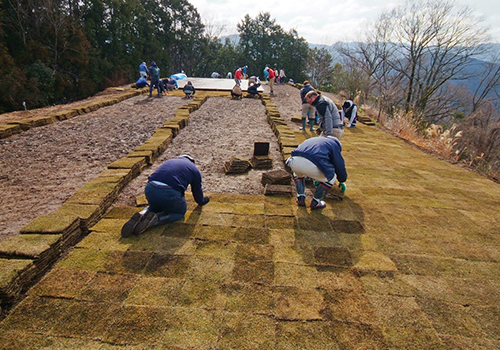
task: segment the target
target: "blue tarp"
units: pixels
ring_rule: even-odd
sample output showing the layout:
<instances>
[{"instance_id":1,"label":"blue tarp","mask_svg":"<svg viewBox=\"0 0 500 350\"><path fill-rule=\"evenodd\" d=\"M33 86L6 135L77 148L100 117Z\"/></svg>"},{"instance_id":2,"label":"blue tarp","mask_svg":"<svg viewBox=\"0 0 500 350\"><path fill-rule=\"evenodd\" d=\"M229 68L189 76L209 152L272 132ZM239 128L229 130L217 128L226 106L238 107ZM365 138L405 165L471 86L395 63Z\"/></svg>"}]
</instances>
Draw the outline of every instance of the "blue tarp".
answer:
<instances>
[{"instance_id":1,"label":"blue tarp","mask_svg":"<svg viewBox=\"0 0 500 350\"><path fill-rule=\"evenodd\" d=\"M178 80L181 80L187 78L186 74L182 73L177 73L172 75L171 74L170 79Z\"/></svg>"}]
</instances>

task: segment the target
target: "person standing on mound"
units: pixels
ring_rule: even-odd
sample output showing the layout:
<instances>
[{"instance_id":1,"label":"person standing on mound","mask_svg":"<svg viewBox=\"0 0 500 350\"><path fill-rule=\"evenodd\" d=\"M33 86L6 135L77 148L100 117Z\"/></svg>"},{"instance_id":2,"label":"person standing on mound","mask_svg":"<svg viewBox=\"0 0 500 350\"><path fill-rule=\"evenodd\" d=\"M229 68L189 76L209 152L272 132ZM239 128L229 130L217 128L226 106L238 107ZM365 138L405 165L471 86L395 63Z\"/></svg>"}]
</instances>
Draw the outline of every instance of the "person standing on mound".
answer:
<instances>
[{"instance_id":1,"label":"person standing on mound","mask_svg":"<svg viewBox=\"0 0 500 350\"><path fill-rule=\"evenodd\" d=\"M198 205L206 205L209 201L209 197L204 196L202 186L202 176L195 164L195 160L190 155L186 154L176 158L170 159L161 164L157 170L148 177L148 182L145 188L145 194L149 206L139 213L135 213L132 217L122 228L121 234L124 238L134 235L138 235L145 231L151 227L178 221L183 219L187 210L187 205L184 194L190 184L194 199Z\"/></svg>"},{"instance_id":2,"label":"person standing on mound","mask_svg":"<svg viewBox=\"0 0 500 350\"><path fill-rule=\"evenodd\" d=\"M297 204L300 206L305 206L305 178L308 177L319 182L310 205L311 209L321 209L327 205L322 199L334 185L335 181L338 180L341 191L344 192L346 187L344 182L347 180L347 173L344 160L341 154L342 146L339 140L333 136L315 137L306 140L291 152L291 157L285 162L292 170L297 192Z\"/></svg>"}]
</instances>

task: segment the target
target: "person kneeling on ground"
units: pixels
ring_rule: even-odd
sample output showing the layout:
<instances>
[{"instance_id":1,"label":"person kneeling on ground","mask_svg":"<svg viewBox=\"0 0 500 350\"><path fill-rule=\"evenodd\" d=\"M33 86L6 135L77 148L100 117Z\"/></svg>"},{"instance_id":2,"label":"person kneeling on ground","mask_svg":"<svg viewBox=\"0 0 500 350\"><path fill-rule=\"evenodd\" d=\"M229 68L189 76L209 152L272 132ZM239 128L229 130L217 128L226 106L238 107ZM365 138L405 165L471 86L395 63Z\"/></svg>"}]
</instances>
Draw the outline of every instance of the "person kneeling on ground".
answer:
<instances>
[{"instance_id":1,"label":"person kneeling on ground","mask_svg":"<svg viewBox=\"0 0 500 350\"><path fill-rule=\"evenodd\" d=\"M209 197L204 196L202 186L202 177L200 172L191 156L186 154L166 161L152 174L148 178L148 182L145 188L145 194L149 205L142 211L134 214L130 220L122 227L121 235L125 238L134 235L138 235L151 227L178 221L183 219L187 210L187 205L184 194L190 184L194 199L198 205L206 205L209 201Z\"/></svg>"},{"instance_id":2,"label":"person kneeling on ground","mask_svg":"<svg viewBox=\"0 0 500 350\"><path fill-rule=\"evenodd\" d=\"M143 77L141 76L134 85L133 87L137 88L138 89L143 88L147 86L149 87L149 84L145 77Z\"/></svg>"},{"instance_id":3,"label":"person kneeling on ground","mask_svg":"<svg viewBox=\"0 0 500 350\"><path fill-rule=\"evenodd\" d=\"M241 87L239 83L236 83L232 90L231 91L231 97L235 99L241 99L242 97L242 91Z\"/></svg>"},{"instance_id":4,"label":"person kneeling on ground","mask_svg":"<svg viewBox=\"0 0 500 350\"><path fill-rule=\"evenodd\" d=\"M260 85L259 83L255 83L250 85L247 90L248 94L247 97L252 97L252 98L256 96L261 97L260 93L258 91L258 87L260 87Z\"/></svg>"},{"instance_id":5,"label":"person kneeling on ground","mask_svg":"<svg viewBox=\"0 0 500 350\"><path fill-rule=\"evenodd\" d=\"M193 97L195 93L195 89L191 82L192 81L188 81L186 85L184 86L183 91L185 94L185 98L191 98Z\"/></svg>"},{"instance_id":6,"label":"person kneeling on ground","mask_svg":"<svg viewBox=\"0 0 500 350\"><path fill-rule=\"evenodd\" d=\"M314 137L306 140L291 152L291 156L285 163L292 169L297 191L297 204L300 206L305 206L305 178L308 177L319 182L310 205L311 209L320 209L325 207L326 203L322 200L329 190L334 186L335 180L339 181L339 187L343 193L346 187L344 182L347 180L347 173L344 160L341 154L342 145L336 137L330 136L325 137Z\"/></svg>"}]
</instances>

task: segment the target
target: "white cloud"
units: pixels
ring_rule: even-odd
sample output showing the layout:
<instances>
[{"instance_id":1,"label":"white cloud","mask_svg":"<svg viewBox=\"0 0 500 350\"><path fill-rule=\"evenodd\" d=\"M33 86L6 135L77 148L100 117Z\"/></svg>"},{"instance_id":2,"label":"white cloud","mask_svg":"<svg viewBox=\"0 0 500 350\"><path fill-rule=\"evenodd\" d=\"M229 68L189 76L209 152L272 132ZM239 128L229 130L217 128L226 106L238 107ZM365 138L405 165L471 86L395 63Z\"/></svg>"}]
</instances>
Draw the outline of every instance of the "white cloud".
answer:
<instances>
[{"instance_id":1,"label":"white cloud","mask_svg":"<svg viewBox=\"0 0 500 350\"><path fill-rule=\"evenodd\" d=\"M303 37L310 43L330 45L338 41L351 41L357 39L367 20L376 20L381 13L393 8L404 0L387 2L383 0L347 0L343 2L334 2L330 0L270 0L257 3L228 0L189 0L198 10L203 20L213 25L224 25L226 29L224 35L237 33L236 25L248 14L254 19L261 12L269 12L275 21L286 30L295 29L299 36ZM490 33L495 41L500 41L500 1L486 0L462 0L461 3L467 5L485 15L485 24L491 27Z\"/></svg>"}]
</instances>

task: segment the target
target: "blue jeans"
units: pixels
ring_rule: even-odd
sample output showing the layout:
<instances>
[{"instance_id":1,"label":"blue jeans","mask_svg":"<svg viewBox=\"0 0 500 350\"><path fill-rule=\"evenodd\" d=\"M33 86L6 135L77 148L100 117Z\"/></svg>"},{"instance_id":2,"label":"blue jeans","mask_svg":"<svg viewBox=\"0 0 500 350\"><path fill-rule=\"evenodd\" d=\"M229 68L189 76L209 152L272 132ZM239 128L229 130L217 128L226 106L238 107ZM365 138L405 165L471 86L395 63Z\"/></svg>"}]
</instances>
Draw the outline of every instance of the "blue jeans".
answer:
<instances>
[{"instance_id":1,"label":"blue jeans","mask_svg":"<svg viewBox=\"0 0 500 350\"><path fill-rule=\"evenodd\" d=\"M158 214L161 223L174 222L183 219L187 210L187 205L183 193L168 187L160 186L150 183L148 183L145 188L145 193L149 206L149 211L151 211Z\"/></svg>"},{"instance_id":2,"label":"blue jeans","mask_svg":"<svg viewBox=\"0 0 500 350\"><path fill-rule=\"evenodd\" d=\"M161 92L160 83L158 79L151 79L150 90L150 95L152 95L153 87L157 87L156 88L158 92L158 96L162 95L161 94Z\"/></svg>"}]
</instances>

